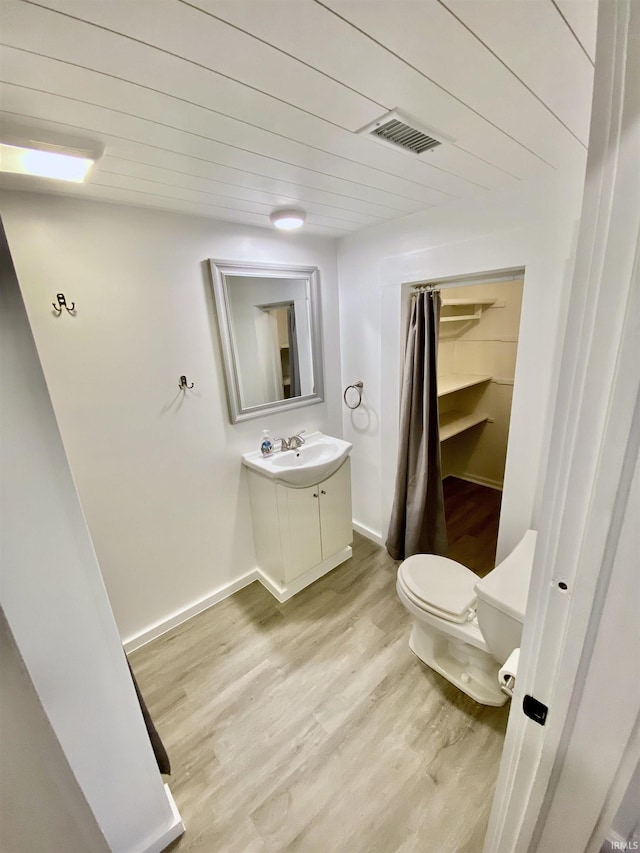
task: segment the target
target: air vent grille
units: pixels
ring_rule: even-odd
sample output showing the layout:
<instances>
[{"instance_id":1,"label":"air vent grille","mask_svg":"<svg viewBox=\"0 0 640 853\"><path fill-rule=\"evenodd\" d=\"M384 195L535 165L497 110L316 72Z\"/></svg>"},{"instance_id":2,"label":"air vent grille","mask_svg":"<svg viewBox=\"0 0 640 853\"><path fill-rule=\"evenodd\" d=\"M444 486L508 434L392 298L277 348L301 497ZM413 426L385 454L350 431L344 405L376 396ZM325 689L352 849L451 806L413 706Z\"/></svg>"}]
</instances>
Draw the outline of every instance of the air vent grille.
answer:
<instances>
[{"instance_id":1,"label":"air vent grille","mask_svg":"<svg viewBox=\"0 0 640 853\"><path fill-rule=\"evenodd\" d=\"M382 125L371 130L371 134L400 147L418 154L425 152L438 146L442 143L434 138L412 127L397 119L391 119Z\"/></svg>"}]
</instances>

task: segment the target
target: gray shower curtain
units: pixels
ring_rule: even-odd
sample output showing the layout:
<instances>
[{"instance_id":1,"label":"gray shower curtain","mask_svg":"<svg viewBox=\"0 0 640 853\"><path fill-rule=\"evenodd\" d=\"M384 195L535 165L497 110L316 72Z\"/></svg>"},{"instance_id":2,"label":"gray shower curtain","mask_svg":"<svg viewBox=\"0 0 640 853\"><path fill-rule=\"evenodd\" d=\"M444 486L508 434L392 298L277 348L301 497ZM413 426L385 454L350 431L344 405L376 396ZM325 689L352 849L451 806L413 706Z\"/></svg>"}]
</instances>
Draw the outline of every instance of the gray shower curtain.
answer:
<instances>
[{"instance_id":1,"label":"gray shower curtain","mask_svg":"<svg viewBox=\"0 0 640 853\"><path fill-rule=\"evenodd\" d=\"M386 546L389 553L394 559L401 560L417 553L447 554L448 545L445 521L440 452L437 385L437 361L438 333L441 299L438 291L421 291L413 295L406 347L401 400L399 453L394 502Z\"/></svg>"}]
</instances>

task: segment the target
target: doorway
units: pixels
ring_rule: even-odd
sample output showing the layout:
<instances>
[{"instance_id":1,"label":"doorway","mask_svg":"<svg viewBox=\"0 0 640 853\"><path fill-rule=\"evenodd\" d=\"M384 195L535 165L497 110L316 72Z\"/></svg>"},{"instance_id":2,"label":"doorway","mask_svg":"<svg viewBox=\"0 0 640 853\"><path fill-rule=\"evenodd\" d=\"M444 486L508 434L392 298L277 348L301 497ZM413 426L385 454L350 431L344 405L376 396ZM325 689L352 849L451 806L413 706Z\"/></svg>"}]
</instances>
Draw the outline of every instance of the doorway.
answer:
<instances>
[{"instance_id":1,"label":"doorway","mask_svg":"<svg viewBox=\"0 0 640 853\"><path fill-rule=\"evenodd\" d=\"M301 395L301 388L295 318L295 304L293 300L274 304L256 306L256 333L261 367L266 388L266 398L274 401L290 399Z\"/></svg>"},{"instance_id":2,"label":"doorway","mask_svg":"<svg viewBox=\"0 0 640 853\"><path fill-rule=\"evenodd\" d=\"M441 291L438 355L438 391L442 472L447 532L449 544L448 556L466 566L482 577L495 567L498 532L513 393L525 270L516 270L502 276L453 279L438 285Z\"/></svg>"}]
</instances>

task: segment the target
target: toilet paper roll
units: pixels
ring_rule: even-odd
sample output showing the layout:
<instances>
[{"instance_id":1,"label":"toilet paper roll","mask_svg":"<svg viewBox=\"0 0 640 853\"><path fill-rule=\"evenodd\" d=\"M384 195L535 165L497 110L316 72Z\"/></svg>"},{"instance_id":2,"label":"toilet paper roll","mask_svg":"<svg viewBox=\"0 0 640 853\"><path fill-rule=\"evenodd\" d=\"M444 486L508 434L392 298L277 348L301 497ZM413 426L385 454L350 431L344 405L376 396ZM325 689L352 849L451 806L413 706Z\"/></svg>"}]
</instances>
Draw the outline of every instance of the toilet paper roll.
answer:
<instances>
[{"instance_id":1,"label":"toilet paper roll","mask_svg":"<svg viewBox=\"0 0 640 853\"><path fill-rule=\"evenodd\" d=\"M520 649L516 648L510 655L504 665L499 671L499 685L502 691L511 697L513 693L518 666Z\"/></svg>"}]
</instances>

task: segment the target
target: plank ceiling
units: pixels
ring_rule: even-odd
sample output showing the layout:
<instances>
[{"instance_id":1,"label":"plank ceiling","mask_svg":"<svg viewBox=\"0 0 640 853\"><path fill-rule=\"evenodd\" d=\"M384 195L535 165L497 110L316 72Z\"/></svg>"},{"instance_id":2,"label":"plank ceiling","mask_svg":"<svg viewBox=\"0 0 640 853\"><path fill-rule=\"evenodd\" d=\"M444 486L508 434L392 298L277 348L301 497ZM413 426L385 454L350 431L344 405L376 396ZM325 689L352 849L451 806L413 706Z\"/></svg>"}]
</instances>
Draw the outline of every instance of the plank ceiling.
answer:
<instances>
[{"instance_id":1,"label":"plank ceiling","mask_svg":"<svg viewBox=\"0 0 640 853\"><path fill-rule=\"evenodd\" d=\"M84 186L2 175L1 187L51 191L125 204L151 206L266 227L273 208L299 206L308 211L308 231L332 237L526 180L535 180L586 157L595 46L595 0L38 0L0 0L0 121L102 140L107 150ZM416 156L355 132L395 107L455 141Z\"/></svg>"}]
</instances>

